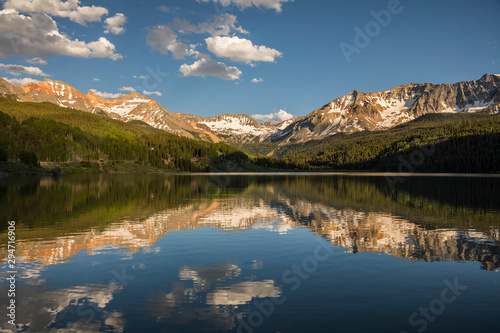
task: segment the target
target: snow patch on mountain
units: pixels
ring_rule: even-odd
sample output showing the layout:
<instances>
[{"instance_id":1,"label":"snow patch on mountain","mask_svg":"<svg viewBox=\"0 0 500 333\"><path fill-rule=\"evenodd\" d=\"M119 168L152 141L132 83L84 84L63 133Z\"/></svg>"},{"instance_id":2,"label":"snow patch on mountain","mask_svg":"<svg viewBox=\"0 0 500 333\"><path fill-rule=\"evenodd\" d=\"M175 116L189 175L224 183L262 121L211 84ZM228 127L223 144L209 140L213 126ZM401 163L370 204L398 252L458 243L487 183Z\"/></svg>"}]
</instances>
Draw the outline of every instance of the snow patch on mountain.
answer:
<instances>
[{"instance_id":1,"label":"snow patch on mountain","mask_svg":"<svg viewBox=\"0 0 500 333\"><path fill-rule=\"evenodd\" d=\"M245 121L246 119L237 118L229 116L226 116L221 119L216 121L212 120L199 122L202 124L207 125L212 131L217 132L226 132L236 134L246 134L258 136L260 135L264 135L270 132L270 128L268 128L261 126L258 127Z\"/></svg>"},{"instance_id":2,"label":"snow patch on mountain","mask_svg":"<svg viewBox=\"0 0 500 333\"><path fill-rule=\"evenodd\" d=\"M150 102L152 100L148 99L134 98L135 99L121 101L119 101L123 103L107 107L108 106L101 104L101 108L107 112L111 113L115 113L123 117L125 117L130 114L130 112L137 108L140 104L146 103L146 104Z\"/></svg>"}]
</instances>

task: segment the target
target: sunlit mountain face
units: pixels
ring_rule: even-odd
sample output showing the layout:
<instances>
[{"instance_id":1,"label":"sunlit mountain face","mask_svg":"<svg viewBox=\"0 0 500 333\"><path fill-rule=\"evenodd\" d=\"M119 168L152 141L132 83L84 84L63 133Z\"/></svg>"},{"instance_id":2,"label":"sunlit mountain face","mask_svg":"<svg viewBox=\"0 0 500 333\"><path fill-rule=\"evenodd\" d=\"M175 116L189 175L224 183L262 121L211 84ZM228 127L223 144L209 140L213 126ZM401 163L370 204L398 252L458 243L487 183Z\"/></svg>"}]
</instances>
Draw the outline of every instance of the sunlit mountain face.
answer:
<instances>
[{"instance_id":1,"label":"sunlit mountain face","mask_svg":"<svg viewBox=\"0 0 500 333\"><path fill-rule=\"evenodd\" d=\"M341 330L351 326L383 332L383 326L363 326L362 322L352 324L353 308L360 302L383 321L391 316L394 329L402 331L412 327L407 318L421 306L433 300L443 288L443 279L457 279L471 290L448 311L456 315L479 299L484 299L480 309L492 312L499 308L500 228L500 177L464 178L412 177L394 187L389 186L384 177L368 176L162 176L102 175L61 179L3 180L0 187L0 219L17 221L18 321L20 331L88 331L133 332L143 327L146 331L210 332L219 331L305 331L307 318L316 318L316 331L325 331L335 321ZM444 319L434 324L433 331L445 332L465 323ZM6 235L7 225L3 224L1 258L7 258ZM0 284L0 298L7 298L8 284ZM8 318L1 318L0 323L6 328ZM498 325L482 321L485 328Z\"/></svg>"}]
</instances>

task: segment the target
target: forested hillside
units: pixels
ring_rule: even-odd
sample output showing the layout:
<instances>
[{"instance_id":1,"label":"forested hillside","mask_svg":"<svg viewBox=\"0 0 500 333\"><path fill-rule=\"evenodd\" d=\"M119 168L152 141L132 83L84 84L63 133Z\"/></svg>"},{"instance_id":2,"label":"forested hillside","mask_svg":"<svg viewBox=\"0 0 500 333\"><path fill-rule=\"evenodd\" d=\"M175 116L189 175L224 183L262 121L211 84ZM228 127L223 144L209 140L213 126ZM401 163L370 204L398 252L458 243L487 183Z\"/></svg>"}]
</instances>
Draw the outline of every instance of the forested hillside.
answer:
<instances>
[{"instance_id":1,"label":"forested hillside","mask_svg":"<svg viewBox=\"0 0 500 333\"><path fill-rule=\"evenodd\" d=\"M108 118L108 117L60 107L47 103L22 103L0 98L0 161L20 161L26 164L37 165L39 161L45 161L61 163L75 161L81 162L83 166L88 166L90 162L121 163L125 161L148 165L161 169L176 171L208 171L212 163L228 160L244 163L248 158L245 154L230 146L222 143L216 144L188 139L153 128L142 122L126 123Z\"/></svg>"},{"instance_id":2,"label":"forested hillside","mask_svg":"<svg viewBox=\"0 0 500 333\"><path fill-rule=\"evenodd\" d=\"M339 134L320 141L312 141L302 144L283 146L277 151L275 158L263 157L257 163L264 165L293 167L312 170L358 170L420 172L446 172L487 173L500 171L500 115L493 115L486 113L476 114L431 114L423 116L411 122L386 131L356 133L351 135Z\"/></svg>"},{"instance_id":3,"label":"forested hillside","mask_svg":"<svg viewBox=\"0 0 500 333\"><path fill-rule=\"evenodd\" d=\"M219 171L225 162L245 167L240 169L231 166L230 171L245 170L261 171L269 169L328 170L423 172L446 172L487 173L500 171L500 115L493 115L487 112L472 114L428 114L413 121L385 131L335 135L322 140L315 140L300 144L278 146L273 157L259 156L255 159L226 144L192 140L156 129L140 121L122 122L105 116L60 107L47 103L23 103L0 98L0 161L18 161L35 166L41 162L52 162L58 164L72 162L83 168L97 167L104 173L103 165L112 165L125 163L148 166L167 171Z\"/></svg>"}]
</instances>

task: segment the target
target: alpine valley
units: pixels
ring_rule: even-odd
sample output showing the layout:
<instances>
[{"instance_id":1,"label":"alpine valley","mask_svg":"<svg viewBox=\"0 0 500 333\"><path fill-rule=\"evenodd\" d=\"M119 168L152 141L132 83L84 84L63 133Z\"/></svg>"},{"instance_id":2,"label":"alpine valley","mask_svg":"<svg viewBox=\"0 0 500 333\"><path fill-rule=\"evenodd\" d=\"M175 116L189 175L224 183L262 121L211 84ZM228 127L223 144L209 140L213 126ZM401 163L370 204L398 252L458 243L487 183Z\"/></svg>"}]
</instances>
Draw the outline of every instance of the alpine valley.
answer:
<instances>
[{"instance_id":1,"label":"alpine valley","mask_svg":"<svg viewBox=\"0 0 500 333\"><path fill-rule=\"evenodd\" d=\"M292 159L292 155L302 154L312 148L318 148L316 155L321 155L326 150L339 150L333 146L337 137L352 141L360 136L364 138L374 138L383 133L396 133L401 126L414 123L422 118L430 121L435 127L444 126L442 121L447 119L453 122L462 122L466 119L479 117L480 121L487 121L499 112L500 100L500 75L486 74L477 80L460 82L453 84L412 83L396 87L389 90L370 93L364 93L356 90L332 101L304 116L290 119L278 124L268 123L261 124L246 114L227 114L209 117L172 112L154 100L139 93L135 92L113 99L103 98L91 90L84 94L69 84L49 79L40 82L17 86L0 78L0 96L7 100L19 102L50 103L63 108L83 111L97 116L129 123L148 125L154 129L202 142L221 143L231 145L252 155L273 158L288 158L287 162L260 161L262 165L276 164L276 167L290 167L294 168L314 165L309 158L303 158L299 161ZM351 164L334 164L321 162L322 167L349 169ZM480 128L480 123L470 125ZM392 134L382 134L388 136L395 136ZM327 155L334 159L339 157Z\"/></svg>"},{"instance_id":2,"label":"alpine valley","mask_svg":"<svg viewBox=\"0 0 500 333\"><path fill-rule=\"evenodd\" d=\"M280 143L301 142L320 139L340 133L350 133L361 131L385 130L407 122L429 113L443 113L476 112L500 103L500 75L485 75L476 81L466 81L453 84L408 84L385 91L365 94L356 90L332 101L305 116L288 120L279 124L266 123L260 124L252 118L243 114L227 114L208 118L189 114L173 113L152 99L135 92L110 100L98 96L91 90L85 95L69 84L48 79L38 83L29 83L23 86L14 85L0 78L0 94L24 102L49 102L60 106L104 115L123 121L140 120L156 128L191 138L197 138L214 142L224 141L230 144L245 142L275 142Z\"/></svg>"}]
</instances>

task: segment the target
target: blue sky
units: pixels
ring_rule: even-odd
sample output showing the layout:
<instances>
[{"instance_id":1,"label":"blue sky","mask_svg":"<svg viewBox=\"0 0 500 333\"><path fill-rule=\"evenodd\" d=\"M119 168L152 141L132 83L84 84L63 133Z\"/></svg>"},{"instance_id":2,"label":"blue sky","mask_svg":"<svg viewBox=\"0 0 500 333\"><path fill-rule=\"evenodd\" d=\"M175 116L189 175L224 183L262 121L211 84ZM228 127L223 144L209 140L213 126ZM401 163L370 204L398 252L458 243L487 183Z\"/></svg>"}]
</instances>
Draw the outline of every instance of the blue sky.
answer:
<instances>
[{"instance_id":1,"label":"blue sky","mask_svg":"<svg viewBox=\"0 0 500 333\"><path fill-rule=\"evenodd\" d=\"M155 99L171 111L209 116L225 113L270 114L283 110L295 116L305 115L324 104L355 89L365 92L378 91L413 82L451 83L477 79L485 73L500 73L500 0L467 1L383 0L334 1L330 0L143 0L136 1L58 0L3 0L0 15L0 76L21 84L26 79L43 80L44 75L69 83L83 92L93 89L109 97L127 93L134 89Z\"/></svg>"}]
</instances>

